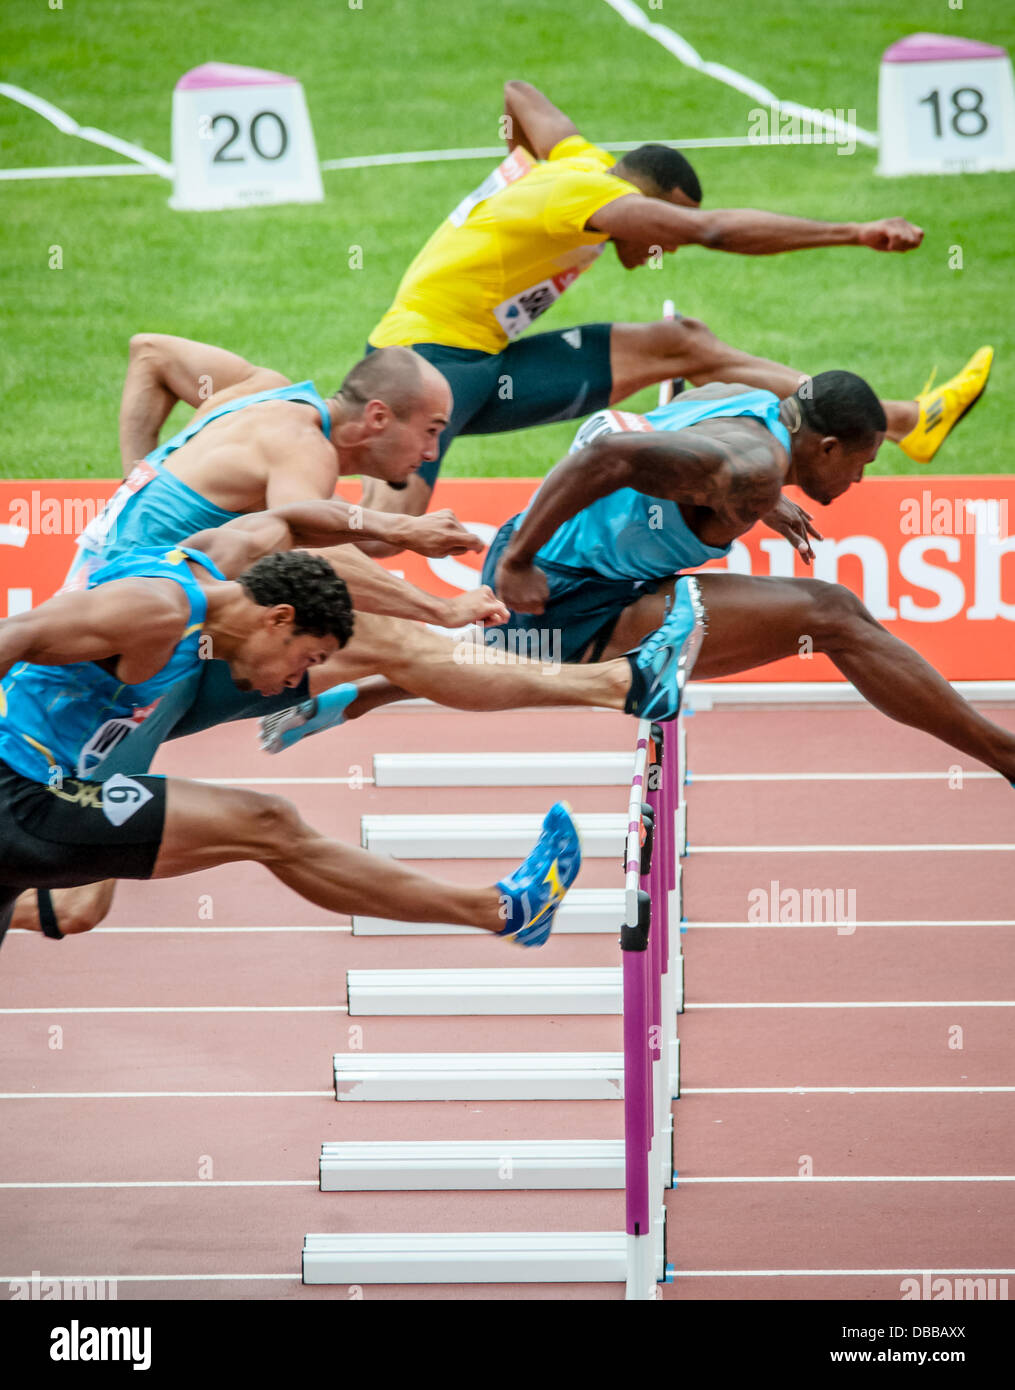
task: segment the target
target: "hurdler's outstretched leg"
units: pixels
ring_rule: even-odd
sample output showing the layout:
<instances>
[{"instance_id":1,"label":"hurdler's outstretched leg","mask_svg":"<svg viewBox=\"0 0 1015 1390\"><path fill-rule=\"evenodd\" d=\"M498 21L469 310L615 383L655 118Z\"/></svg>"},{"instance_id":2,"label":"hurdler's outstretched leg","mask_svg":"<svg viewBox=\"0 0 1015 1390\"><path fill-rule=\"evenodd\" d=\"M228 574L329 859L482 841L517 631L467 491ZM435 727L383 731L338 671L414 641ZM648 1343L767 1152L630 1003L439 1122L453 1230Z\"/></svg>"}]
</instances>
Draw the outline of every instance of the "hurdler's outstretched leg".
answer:
<instances>
[{"instance_id":1,"label":"hurdler's outstretched leg","mask_svg":"<svg viewBox=\"0 0 1015 1390\"><path fill-rule=\"evenodd\" d=\"M738 673L805 651L823 652L873 706L893 720L916 727L986 764L1010 780L1015 778L1015 735L979 714L924 658L878 623L855 594L843 586L807 579L790 579L704 573L695 576L707 617L707 629L693 673L700 681ZM663 622L666 589L641 599L624 613L605 656L634 647Z\"/></svg>"},{"instance_id":2,"label":"hurdler's outstretched leg","mask_svg":"<svg viewBox=\"0 0 1015 1390\"><path fill-rule=\"evenodd\" d=\"M311 672L311 693L330 691L325 700L313 700L262 721L261 747L276 753L305 735L344 721L348 708L354 716L395 699L419 696L457 709L489 711L540 706L588 706L622 710L632 683L628 663L618 660L588 666L534 661L499 648L453 639L407 621L356 614L354 636L342 651ZM384 679L370 682L361 695L351 686L342 691L337 684L376 676Z\"/></svg>"},{"instance_id":3,"label":"hurdler's outstretched leg","mask_svg":"<svg viewBox=\"0 0 1015 1390\"><path fill-rule=\"evenodd\" d=\"M293 805L282 798L172 778L166 785L166 813L153 878L173 877L233 862L251 861L263 864L273 875L305 899L335 913L366 913L400 920L471 925L500 934L511 934L524 945L540 945L548 936L556 908L579 870L581 858L577 833L567 808L558 803L547 816L535 847L517 871L494 885L476 887L441 881L324 836L304 822Z\"/></svg>"}]
</instances>

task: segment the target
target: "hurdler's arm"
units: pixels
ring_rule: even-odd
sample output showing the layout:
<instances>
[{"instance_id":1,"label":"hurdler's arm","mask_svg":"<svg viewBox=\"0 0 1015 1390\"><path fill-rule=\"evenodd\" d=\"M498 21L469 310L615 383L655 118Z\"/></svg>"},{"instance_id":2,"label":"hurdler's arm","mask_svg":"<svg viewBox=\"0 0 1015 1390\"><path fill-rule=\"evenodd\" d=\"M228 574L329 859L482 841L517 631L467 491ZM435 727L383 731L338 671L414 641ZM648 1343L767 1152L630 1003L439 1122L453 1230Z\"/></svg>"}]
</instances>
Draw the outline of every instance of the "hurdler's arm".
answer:
<instances>
[{"instance_id":1,"label":"hurdler's arm","mask_svg":"<svg viewBox=\"0 0 1015 1390\"><path fill-rule=\"evenodd\" d=\"M672 433L609 435L558 462L543 482L523 522L510 540L497 571L496 590L512 610L542 613L547 590L545 576L533 566L536 553L566 521L601 498L622 488L726 514L747 529L775 506L781 489L774 448L759 432L731 419L723 439L694 428Z\"/></svg>"},{"instance_id":2,"label":"hurdler's arm","mask_svg":"<svg viewBox=\"0 0 1015 1390\"><path fill-rule=\"evenodd\" d=\"M181 638L188 612L184 594L177 586L137 579L123 579L92 590L57 595L28 612L0 621L0 679L18 662L57 666L120 657L118 676L127 683L133 683L139 670L145 680L163 666L166 654Z\"/></svg>"},{"instance_id":3,"label":"hurdler's arm","mask_svg":"<svg viewBox=\"0 0 1015 1390\"><path fill-rule=\"evenodd\" d=\"M362 612L417 620L450 628L462 627L471 623L502 623L509 617L506 607L486 585L450 598L435 595L417 587L368 557L356 545L346 545L319 551L348 586L353 608Z\"/></svg>"},{"instance_id":4,"label":"hurdler's arm","mask_svg":"<svg viewBox=\"0 0 1015 1390\"><path fill-rule=\"evenodd\" d=\"M434 557L483 549L482 541L459 524L450 511L439 511L424 517L407 517L373 511L335 499L294 503L271 510L243 516L220 527L200 532L180 543L204 551L227 577L235 577L266 554L298 548L323 548L366 539L375 540Z\"/></svg>"},{"instance_id":5,"label":"hurdler's arm","mask_svg":"<svg viewBox=\"0 0 1015 1390\"><path fill-rule=\"evenodd\" d=\"M165 334L141 333L130 338L128 365L121 401L119 423L122 464L125 475L159 444L159 432L178 400L199 409L207 409L231 396L248 394L289 384L288 377L267 368L257 367L233 352L207 344Z\"/></svg>"},{"instance_id":6,"label":"hurdler's arm","mask_svg":"<svg viewBox=\"0 0 1015 1390\"><path fill-rule=\"evenodd\" d=\"M520 145L531 152L538 159L546 159L551 150L563 139L579 133L571 119L534 86L524 81L510 80L504 86L505 115L507 122L506 142L510 152Z\"/></svg>"}]
</instances>

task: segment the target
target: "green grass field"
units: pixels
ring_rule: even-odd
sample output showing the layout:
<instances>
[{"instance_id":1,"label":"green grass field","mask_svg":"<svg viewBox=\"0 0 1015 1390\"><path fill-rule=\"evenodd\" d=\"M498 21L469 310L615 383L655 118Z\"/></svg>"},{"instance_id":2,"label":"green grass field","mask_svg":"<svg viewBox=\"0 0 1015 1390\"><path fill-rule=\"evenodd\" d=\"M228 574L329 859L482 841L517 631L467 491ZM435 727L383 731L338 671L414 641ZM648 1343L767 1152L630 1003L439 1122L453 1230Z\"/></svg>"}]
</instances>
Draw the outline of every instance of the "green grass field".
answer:
<instances>
[{"instance_id":1,"label":"green grass field","mask_svg":"<svg viewBox=\"0 0 1015 1390\"><path fill-rule=\"evenodd\" d=\"M145 328L217 342L330 392L354 360L421 242L492 163L480 161L324 173L326 203L215 213L179 213L168 208L169 184L157 177L2 182L0 476L113 476L118 473L117 408L129 334ZM594 141L747 135L752 100L685 67L599 0L366 0L355 10L343 0L228 4L186 0L172 9L154 0L67 0L55 11L43 0L6 0L0 21L5 80L53 102L75 118L169 156L172 85L188 69L211 59L272 68L298 76L306 91L321 159L392 151L496 145L503 80L523 76L546 90ZM693 152L709 205L756 206L837 221L903 214L928 230L922 249L903 258L844 248L757 259L686 248L657 270L623 271L610 252L539 324L542 329L596 320L655 318L666 295L739 346L813 372L840 365L862 372L886 396L913 396L935 364L947 376L980 344L991 342L999 353L987 398L933 463L940 472L1010 472L1007 443L1015 418L1011 397L1013 180L1009 174L880 180L869 148L844 158L830 146L716 149ZM703 54L810 106L855 109L860 126L875 129L878 57L891 41L922 28L1014 45L1015 15L1009 0L968 0L960 11L939 0L892 5L803 0L647 9L682 34ZM564 452L574 426L561 425L514 435L458 441L444 466L449 476L541 475ZM0 167L103 163L118 157L60 132L32 112L0 96ZM915 471L900 451L886 444L872 472ZM961 246L964 269L949 269L950 247ZM363 247L362 269L347 265L352 245ZM49 269L52 246L62 247L63 269Z\"/></svg>"}]
</instances>

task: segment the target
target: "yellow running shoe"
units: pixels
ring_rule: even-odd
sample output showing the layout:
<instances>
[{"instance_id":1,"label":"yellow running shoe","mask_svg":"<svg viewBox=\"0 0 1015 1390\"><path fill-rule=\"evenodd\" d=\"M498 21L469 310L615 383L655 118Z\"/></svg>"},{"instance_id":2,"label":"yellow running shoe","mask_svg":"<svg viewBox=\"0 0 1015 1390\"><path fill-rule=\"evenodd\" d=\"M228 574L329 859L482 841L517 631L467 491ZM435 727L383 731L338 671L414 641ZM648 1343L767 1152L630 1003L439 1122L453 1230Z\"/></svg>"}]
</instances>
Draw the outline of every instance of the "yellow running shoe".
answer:
<instances>
[{"instance_id":1,"label":"yellow running shoe","mask_svg":"<svg viewBox=\"0 0 1015 1390\"><path fill-rule=\"evenodd\" d=\"M958 374L932 390L927 390L916 397L920 412L917 426L899 442L899 447L913 460L920 463L929 463L950 432L981 397L991 369L994 352L992 347L986 346L978 350Z\"/></svg>"}]
</instances>

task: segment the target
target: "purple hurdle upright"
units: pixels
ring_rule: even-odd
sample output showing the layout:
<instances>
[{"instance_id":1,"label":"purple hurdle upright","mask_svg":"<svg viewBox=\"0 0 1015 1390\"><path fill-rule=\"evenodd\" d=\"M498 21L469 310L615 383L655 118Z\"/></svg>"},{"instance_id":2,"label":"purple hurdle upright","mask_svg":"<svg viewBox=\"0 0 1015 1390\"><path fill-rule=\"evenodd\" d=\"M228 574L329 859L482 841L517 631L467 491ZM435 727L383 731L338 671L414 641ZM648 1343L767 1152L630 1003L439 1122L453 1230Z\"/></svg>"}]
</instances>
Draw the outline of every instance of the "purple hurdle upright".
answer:
<instances>
[{"instance_id":1,"label":"purple hurdle upright","mask_svg":"<svg viewBox=\"0 0 1015 1390\"><path fill-rule=\"evenodd\" d=\"M644 721L639 724L635 768L630 791L625 862L625 922L621 932L623 971L626 1199L628 1250L627 1299L641 1300L658 1298L658 1282L665 1277L665 1211L663 1197L672 1180L671 1082L675 1058L676 1006L670 957L669 902L676 871L674 799L677 793L676 724L665 737L661 729Z\"/></svg>"}]
</instances>

